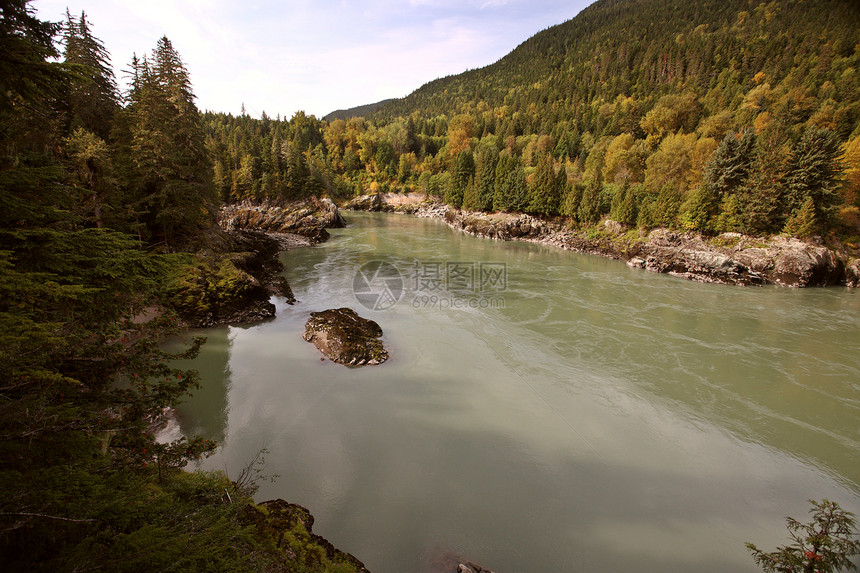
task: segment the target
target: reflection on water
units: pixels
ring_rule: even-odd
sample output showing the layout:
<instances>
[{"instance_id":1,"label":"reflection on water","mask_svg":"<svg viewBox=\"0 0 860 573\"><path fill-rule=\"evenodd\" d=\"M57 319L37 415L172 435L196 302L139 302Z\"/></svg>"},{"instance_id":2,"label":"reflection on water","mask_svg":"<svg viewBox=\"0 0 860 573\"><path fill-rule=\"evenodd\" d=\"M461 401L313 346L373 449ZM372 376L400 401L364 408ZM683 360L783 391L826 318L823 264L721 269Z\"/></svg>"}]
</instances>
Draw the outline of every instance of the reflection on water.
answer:
<instances>
[{"instance_id":1,"label":"reflection on water","mask_svg":"<svg viewBox=\"0 0 860 573\"><path fill-rule=\"evenodd\" d=\"M860 387L860 296L844 289L795 290L704 285L630 269L619 263L529 244L492 242L454 232L438 222L399 216L358 214L325 245L288 252L282 257L299 304L278 306L278 319L248 328L213 329L197 363L204 385L180 411L183 431L217 439L225 445L204 467L236 473L261 446L270 449L268 472L282 475L274 484L261 483L260 498L281 497L308 506L317 517L315 530L361 558L374 572L425 571L439 552L454 552L499 571L756 571L743 542L770 548L784 542L783 516L805 517L806 499L827 497L856 512L860 509ZM392 358L382 366L350 369L326 361L300 336L310 311L349 305L381 324ZM505 264L504 308L441 308L416 305L410 268L436 262ZM385 260L402 270L407 288L398 304L383 312L360 307L351 292L355 270L372 260Z\"/></svg>"}]
</instances>

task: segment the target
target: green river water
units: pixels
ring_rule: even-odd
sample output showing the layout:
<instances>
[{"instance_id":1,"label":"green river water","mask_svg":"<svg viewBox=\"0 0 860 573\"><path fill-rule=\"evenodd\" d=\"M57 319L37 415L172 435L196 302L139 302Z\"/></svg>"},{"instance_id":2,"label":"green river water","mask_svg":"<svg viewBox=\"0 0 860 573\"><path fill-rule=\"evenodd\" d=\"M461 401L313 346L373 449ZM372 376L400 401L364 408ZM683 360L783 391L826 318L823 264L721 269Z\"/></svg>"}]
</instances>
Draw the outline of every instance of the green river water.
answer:
<instances>
[{"instance_id":1,"label":"green river water","mask_svg":"<svg viewBox=\"0 0 860 573\"><path fill-rule=\"evenodd\" d=\"M809 498L828 498L860 514L860 293L845 289L750 288L701 284L632 269L619 262L528 243L506 243L466 236L437 221L397 215L348 213L349 228L332 231L329 243L282 254L298 304L278 302L278 318L256 326L207 329L209 341L194 364L203 376L203 386L178 412L182 432L221 440L223 448L201 466L235 475L262 446L269 450L265 472L281 476L261 483L258 500L278 497L307 506L316 517L315 531L360 559L375 573L432 571L438 556L452 552L498 572L757 571L743 544L747 540L769 550L787 541L783 517L806 518ZM319 351L300 337L310 312L347 305L379 323L392 358L383 365L349 368L320 359ZM355 282L359 268L371 279L378 260L388 263L388 281ZM362 304L387 287L396 301L381 298L377 311Z\"/></svg>"}]
</instances>

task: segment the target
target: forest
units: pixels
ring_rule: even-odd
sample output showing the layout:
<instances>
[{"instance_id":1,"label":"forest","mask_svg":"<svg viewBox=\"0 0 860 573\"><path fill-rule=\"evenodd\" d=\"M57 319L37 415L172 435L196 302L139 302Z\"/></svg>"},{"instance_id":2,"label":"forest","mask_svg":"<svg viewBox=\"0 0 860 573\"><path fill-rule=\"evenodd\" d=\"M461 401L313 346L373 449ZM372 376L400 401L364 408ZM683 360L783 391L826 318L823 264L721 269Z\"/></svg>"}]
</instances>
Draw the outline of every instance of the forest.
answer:
<instances>
[{"instance_id":1,"label":"forest","mask_svg":"<svg viewBox=\"0 0 860 573\"><path fill-rule=\"evenodd\" d=\"M211 248L217 198L203 117L196 107L188 72L169 40L162 37L151 53L131 60L128 88L118 89L108 54L82 14L59 23L40 21L25 0L3 1L0 22L0 348L0 553L5 571L133 571L166 569L220 571L361 571L311 534L300 511L289 509L277 528L267 525L286 513L253 503L261 456L250 456L247 467L237 475L182 471L187 464L212 452L217 443L198 437L163 443L154 437L163 413L200 384L198 372L171 366L174 359L195 357L204 339L188 339L185 351L168 354L159 346L166 336L179 333L182 325L165 302L182 270L197 264L196 252Z\"/></svg>"},{"instance_id":2,"label":"forest","mask_svg":"<svg viewBox=\"0 0 860 573\"><path fill-rule=\"evenodd\" d=\"M641 0L596 2L570 21L540 32L493 65L430 82L402 100L389 101L361 118L339 111L330 122L297 114L290 120L206 114L206 138L215 161L215 181L222 201L294 198L305 189L341 197L376 191L416 191L439 197L451 205L473 210L518 211L565 218L574 226L588 226L608 217L632 228L666 227L709 234L732 232L763 235L783 232L803 237L832 235L855 245L860 237L860 97L860 16L853 2L776 2L718 1L670 3Z\"/></svg>"},{"instance_id":3,"label":"forest","mask_svg":"<svg viewBox=\"0 0 860 573\"><path fill-rule=\"evenodd\" d=\"M820 237L856 248L860 232L860 13L853 2L600 0L572 20L539 33L492 66L429 82L404 99L389 101L360 118L346 113L329 121L299 112L288 118L198 111L188 69L166 36L149 53L129 58L127 85L120 86L112 71L111 57L83 14L54 23L38 20L28 0L3 0L0 35L0 548L7 570L133 570L169 567L233 571L282 570L285 558L295 570L352 571L349 564L332 563L301 527L290 533L287 547L261 535L247 517L254 488L253 479L179 470L217 447L201 437L158 444L150 426L199 383L197 372L175 368L157 343L182 327L168 308L152 315L196 253L209 249L220 204L244 201L286 201L324 195L340 200L372 192L421 192L463 209L518 211L566 219L571 226L591 226L608 217L632 229L666 227L707 234L733 232ZM195 356L204 340L190 340L183 357Z\"/></svg>"}]
</instances>

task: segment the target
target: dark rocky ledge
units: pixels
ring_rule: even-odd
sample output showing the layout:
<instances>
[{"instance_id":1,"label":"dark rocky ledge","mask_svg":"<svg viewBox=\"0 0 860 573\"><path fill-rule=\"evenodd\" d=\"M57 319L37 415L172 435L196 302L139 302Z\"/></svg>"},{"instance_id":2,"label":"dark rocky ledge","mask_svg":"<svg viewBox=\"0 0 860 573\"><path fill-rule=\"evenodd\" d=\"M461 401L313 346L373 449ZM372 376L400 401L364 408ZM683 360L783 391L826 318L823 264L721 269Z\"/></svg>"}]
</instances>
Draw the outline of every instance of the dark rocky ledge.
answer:
<instances>
[{"instance_id":1,"label":"dark rocky ledge","mask_svg":"<svg viewBox=\"0 0 860 573\"><path fill-rule=\"evenodd\" d=\"M311 313L305 327L304 340L313 343L326 357L335 362L349 366L376 365L388 360L389 355L379 339L383 333L381 327L374 321L360 317L355 311L349 308L340 308Z\"/></svg>"}]
</instances>

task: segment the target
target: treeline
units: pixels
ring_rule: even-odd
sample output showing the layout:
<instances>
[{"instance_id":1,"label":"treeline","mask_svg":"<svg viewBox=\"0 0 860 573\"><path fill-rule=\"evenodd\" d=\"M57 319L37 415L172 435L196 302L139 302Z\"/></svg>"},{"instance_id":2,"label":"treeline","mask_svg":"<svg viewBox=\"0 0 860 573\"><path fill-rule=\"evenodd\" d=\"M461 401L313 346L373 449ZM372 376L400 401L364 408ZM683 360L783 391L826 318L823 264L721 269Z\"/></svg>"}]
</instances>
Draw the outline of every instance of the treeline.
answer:
<instances>
[{"instance_id":1,"label":"treeline","mask_svg":"<svg viewBox=\"0 0 860 573\"><path fill-rule=\"evenodd\" d=\"M664 226L708 232L823 234L836 230L857 237L860 157L860 14L852 2L695 2L673 3L642 1L598 1L572 20L537 34L494 65L430 83L406 98L389 104L369 117L378 134L405 133L407 124L419 126L415 138L420 143L382 168L383 182L391 181L395 165L398 179L444 195L447 202L473 209L516 210L568 217L582 225L607 217L638 227ZM426 174L449 174L433 186ZM378 175L378 163L369 170Z\"/></svg>"},{"instance_id":2,"label":"treeline","mask_svg":"<svg viewBox=\"0 0 860 573\"><path fill-rule=\"evenodd\" d=\"M172 360L195 356L203 340L191 340L187 351L173 355L160 350L159 341L179 328L169 311L155 312L176 272L193 257L179 251L205 243L217 207L211 159L186 68L170 42L162 37L152 53L131 60L128 90L118 90L107 53L83 14L58 24L38 20L25 0L3 0L0 15L0 553L5 571L130 571L171 569L205 571L356 570L351 565L332 563L325 547L318 545L301 524L269 536L260 521L249 519L254 469L236 483L219 473L182 472L184 465L212 451L216 444L201 438L157 443L151 426L198 384L197 372L171 367Z\"/></svg>"},{"instance_id":3,"label":"treeline","mask_svg":"<svg viewBox=\"0 0 860 573\"><path fill-rule=\"evenodd\" d=\"M275 131L270 120L224 117L221 126L234 125L241 137L237 144L223 131L215 154L231 176L216 178L225 198L247 197L247 188L259 190L253 197L293 197L295 186L282 165L302 154L305 170L320 174L310 186L337 195L382 190L416 190L438 195L453 205L482 210L512 210L569 217L574 224L589 225L606 216L638 228L661 226L705 232L790 233L805 236L838 232L856 241L860 232L860 97L860 14L852 2L749 2L740 0L670 3L647 0L602 0L572 20L539 33L494 65L429 83L406 98L389 103L367 117L321 122L300 116L293 118L314 131L312 148L305 142L282 149L292 135L257 136ZM257 150L248 142L259 138Z\"/></svg>"}]
</instances>

